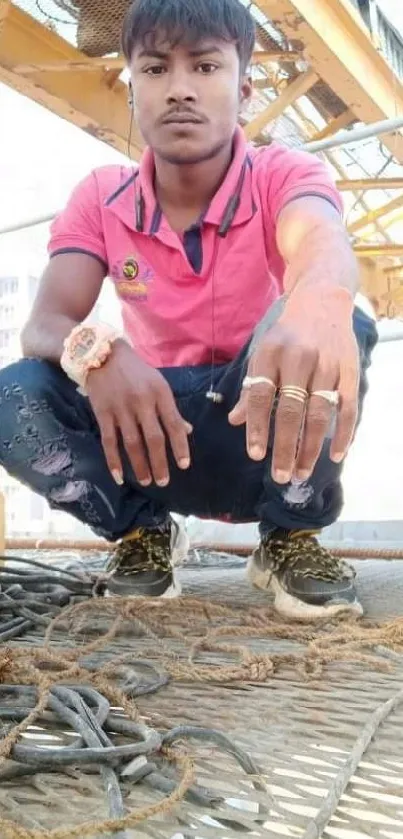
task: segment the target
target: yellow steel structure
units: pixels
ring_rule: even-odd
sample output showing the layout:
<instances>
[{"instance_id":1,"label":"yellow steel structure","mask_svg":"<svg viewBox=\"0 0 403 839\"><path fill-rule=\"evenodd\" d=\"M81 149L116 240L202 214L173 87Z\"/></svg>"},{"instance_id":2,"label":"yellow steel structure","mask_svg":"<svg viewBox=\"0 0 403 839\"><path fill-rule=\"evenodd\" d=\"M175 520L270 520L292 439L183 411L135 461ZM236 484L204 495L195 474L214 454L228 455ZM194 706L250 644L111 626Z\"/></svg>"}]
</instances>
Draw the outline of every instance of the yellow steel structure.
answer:
<instances>
[{"instance_id":1,"label":"yellow steel structure","mask_svg":"<svg viewBox=\"0 0 403 839\"><path fill-rule=\"evenodd\" d=\"M381 178L356 179L342 179L337 181L337 186L340 191L360 190L364 191L379 190L403 190L403 177L391 178Z\"/></svg>"},{"instance_id":2,"label":"yellow steel structure","mask_svg":"<svg viewBox=\"0 0 403 839\"><path fill-rule=\"evenodd\" d=\"M259 69L257 91L272 90L275 98L263 100L262 110L245 125L246 136L259 142L267 142L266 126L285 112L301 117L300 98L307 95L316 106L315 94L320 89L336 95L339 106L333 113L323 98L319 109L327 124L319 130L305 119L307 139L325 138L357 121L368 123L403 115L403 86L380 52L350 0L255 0L255 4L284 37L284 50L266 39L260 26L253 62ZM8 0L0 0L0 80L121 152L127 153L130 120L127 102L127 87L119 78L125 62L120 56L90 58L50 28L46 27ZM388 231L391 212L403 203L398 191L393 200L386 196L380 209L372 210L365 198L366 190L403 190L403 177L357 179L349 181L335 156L328 152L328 160L337 168L339 188L352 194L362 209L362 217L352 221L349 229L357 238L356 251L362 265L363 286L377 304L379 313L390 312L390 299L385 303L385 292L392 294L388 270L403 260L403 244L394 243ZM383 136L383 143L403 165L403 134ZM142 140L137 126L133 125L130 153L137 160L142 150ZM368 242L362 237L373 223L376 241ZM399 312L403 312L403 302L397 294ZM401 280L396 272L396 285Z\"/></svg>"},{"instance_id":3,"label":"yellow steel structure","mask_svg":"<svg viewBox=\"0 0 403 839\"><path fill-rule=\"evenodd\" d=\"M355 119L353 112L348 108L337 117L333 119L321 130L311 136L311 141L317 141L328 137L334 134L338 131L348 127Z\"/></svg>"},{"instance_id":4,"label":"yellow steel structure","mask_svg":"<svg viewBox=\"0 0 403 839\"><path fill-rule=\"evenodd\" d=\"M374 210L369 211L366 215L358 219L348 227L350 233L355 233L359 230L365 228L369 225L373 224L376 220L380 219L390 214L396 210L401 208L403 204L403 195L401 195L386 204Z\"/></svg>"},{"instance_id":5,"label":"yellow steel structure","mask_svg":"<svg viewBox=\"0 0 403 839\"><path fill-rule=\"evenodd\" d=\"M122 151L127 149L128 119L125 85L116 80L116 72L124 66L121 58L88 58L56 33L39 23L8 0L0 0L0 80L32 98ZM371 122L403 114L403 86L374 45L359 16L349 0L257 0L257 5L297 48L286 54L287 62L303 57L317 76L327 83L346 105L346 117L337 117L326 134L356 119ZM384 142L403 164L403 135L385 137ZM254 53L254 62L259 64L278 60L283 52L262 50ZM134 130L133 149L138 155L142 145L140 137ZM300 94L296 80L296 98L285 96L283 107L288 107ZM303 73L303 80L310 77Z\"/></svg>"},{"instance_id":6,"label":"yellow steel structure","mask_svg":"<svg viewBox=\"0 0 403 839\"><path fill-rule=\"evenodd\" d=\"M267 107L245 126L245 134L249 140L254 140L261 132L265 127L279 116L290 106L302 96L308 92L318 80L317 74L313 70L309 70L296 76Z\"/></svg>"},{"instance_id":7,"label":"yellow steel structure","mask_svg":"<svg viewBox=\"0 0 403 839\"><path fill-rule=\"evenodd\" d=\"M123 153L127 152L129 121L126 85L118 80L110 82L107 65L97 65L91 68L94 72L84 72L73 65L87 63L91 66L92 59L87 58L56 33L48 29L13 4L0 0L2 10L2 25L0 31L0 80L101 140L105 141ZM142 143L135 125L132 135L132 155L137 159L141 151ZM20 73L18 67L23 64L39 65L38 71L25 75ZM61 63L65 72L56 71L53 65ZM51 70L42 70L44 65L50 65Z\"/></svg>"},{"instance_id":8,"label":"yellow steel structure","mask_svg":"<svg viewBox=\"0 0 403 839\"><path fill-rule=\"evenodd\" d=\"M299 44L304 57L318 74L350 109L359 121L368 123L403 115L403 86L372 41L365 26L350 0L258 0L258 6L281 30L292 44ZM403 164L403 135L385 137L384 143Z\"/></svg>"}]
</instances>

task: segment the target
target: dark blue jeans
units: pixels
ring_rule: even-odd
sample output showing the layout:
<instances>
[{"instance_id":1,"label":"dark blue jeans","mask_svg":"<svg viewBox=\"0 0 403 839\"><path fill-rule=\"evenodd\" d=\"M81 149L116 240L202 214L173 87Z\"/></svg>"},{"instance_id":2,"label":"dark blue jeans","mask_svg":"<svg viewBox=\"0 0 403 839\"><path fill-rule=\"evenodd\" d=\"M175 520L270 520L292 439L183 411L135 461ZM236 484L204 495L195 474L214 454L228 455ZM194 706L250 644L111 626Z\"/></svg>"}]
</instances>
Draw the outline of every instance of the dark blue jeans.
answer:
<instances>
[{"instance_id":1,"label":"dark blue jeans","mask_svg":"<svg viewBox=\"0 0 403 839\"><path fill-rule=\"evenodd\" d=\"M323 527L335 521L342 508L341 466L331 462L328 456L329 444L327 440L310 482L297 491L274 483L270 474L270 451L265 462L255 463L246 455L245 428L232 428L226 417L238 399L247 361L247 347L233 362L217 367L214 372L214 387L225 396L222 404L213 404L204 397L210 385L210 367L202 366L165 369L161 371L172 388L181 414L194 426L191 442L192 465L188 471L178 470L170 454L171 481L167 487L139 487L124 451L124 486L117 486L107 468L100 440L99 430L88 400L77 392L76 387L57 366L38 360L24 359L0 371L0 464L12 475L46 498L52 508L68 512L106 538L116 540L137 526L152 526L165 520L168 512L239 521L259 521L265 531L274 527L306 529ZM361 311L356 310L354 320L361 360L360 410L367 387L366 373L376 338L375 325Z\"/></svg>"}]
</instances>

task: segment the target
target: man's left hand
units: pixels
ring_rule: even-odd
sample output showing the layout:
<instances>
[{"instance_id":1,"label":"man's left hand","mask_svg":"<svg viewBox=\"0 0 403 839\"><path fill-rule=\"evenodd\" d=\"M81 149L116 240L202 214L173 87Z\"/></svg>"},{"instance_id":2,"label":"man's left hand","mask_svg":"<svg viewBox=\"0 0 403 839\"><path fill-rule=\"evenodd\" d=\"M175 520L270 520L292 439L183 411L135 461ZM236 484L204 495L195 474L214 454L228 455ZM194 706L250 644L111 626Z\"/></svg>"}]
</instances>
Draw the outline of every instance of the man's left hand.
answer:
<instances>
[{"instance_id":1,"label":"man's left hand","mask_svg":"<svg viewBox=\"0 0 403 839\"><path fill-rule=\"evenodd\" d=\"M246 423L247 452L252 459L259 461L266 457L268 444L270 421L278 388L279 398L275 419L275 430L272 460L272 476L277 483L286 484L293 478L302 481L308 480L319 457L335 409L327 398L313 394L318 391L338 392L337 423L330 450L330 458L335 462L341 462L345 457L353 436L357 419L359 375L359 354L352 323L353 297L343 289L326 294L319 289L313 298L312 291L291 294L279 319L265 334L250 358L247 377L263 377L274 383L258 382L242 390L240 399L229 416L230 423L236 426ZM282 393L281 388L301 388L292 395ZM308 395L303 399L304 390Z\"/></svg>"}]
</instances>

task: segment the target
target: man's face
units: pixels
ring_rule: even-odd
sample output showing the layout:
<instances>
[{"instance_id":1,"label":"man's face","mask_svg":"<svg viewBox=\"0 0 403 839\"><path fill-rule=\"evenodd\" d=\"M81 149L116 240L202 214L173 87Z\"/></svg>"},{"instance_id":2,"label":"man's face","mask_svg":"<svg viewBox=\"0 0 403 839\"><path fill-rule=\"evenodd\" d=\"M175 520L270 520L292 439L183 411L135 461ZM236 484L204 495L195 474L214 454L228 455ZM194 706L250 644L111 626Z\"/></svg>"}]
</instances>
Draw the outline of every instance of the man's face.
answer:
<instances>
[{"instance_id":1,"label":"man's face","mask_svg":"<svg viewBox=\"0 0 403 839\"><path fill-rule=\"evenodd\" d=\"M251 91L249 81L240 78L240 69L238 53L234 44L215 40L190 46L180 45L172 47L165 41L156 42L152 49L139 45L132 54L131 73L135 114L141 131L146 142L160 158L175 164L194 164L213 158L231 142L236 125L241 100L249 98Z\"/></svg>"}]
</instances>

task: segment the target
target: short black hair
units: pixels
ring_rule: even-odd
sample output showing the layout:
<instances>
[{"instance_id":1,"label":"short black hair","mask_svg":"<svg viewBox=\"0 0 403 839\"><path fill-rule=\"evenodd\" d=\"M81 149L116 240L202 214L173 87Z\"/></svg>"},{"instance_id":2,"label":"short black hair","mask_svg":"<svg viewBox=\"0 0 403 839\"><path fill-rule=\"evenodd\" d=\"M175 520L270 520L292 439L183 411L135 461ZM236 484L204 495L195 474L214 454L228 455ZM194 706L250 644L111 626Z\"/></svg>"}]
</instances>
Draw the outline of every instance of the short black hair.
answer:
<instances>
[{"instance_id":1,"label":"short black hair","mask_svg":"<svg viewBox=\"0 0 403 839\"><path fill-rule=\"evenodd\" d=\"M140 43L152 48L161 34L173 46L180 43L193 44L211 38L233 42L237 48L242 72L246 70L251 58L255 42L256 32L255 25L252 15L239 0L134 0L127 10L122 28L122 49L126 60L130 62L135 47Z\"/></svg>"}]
</instances>

